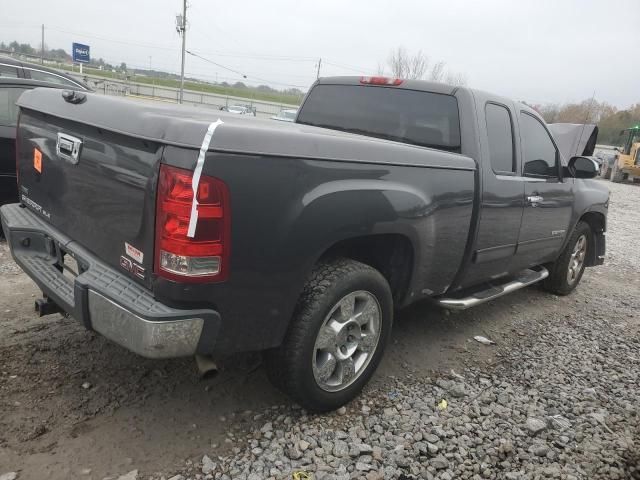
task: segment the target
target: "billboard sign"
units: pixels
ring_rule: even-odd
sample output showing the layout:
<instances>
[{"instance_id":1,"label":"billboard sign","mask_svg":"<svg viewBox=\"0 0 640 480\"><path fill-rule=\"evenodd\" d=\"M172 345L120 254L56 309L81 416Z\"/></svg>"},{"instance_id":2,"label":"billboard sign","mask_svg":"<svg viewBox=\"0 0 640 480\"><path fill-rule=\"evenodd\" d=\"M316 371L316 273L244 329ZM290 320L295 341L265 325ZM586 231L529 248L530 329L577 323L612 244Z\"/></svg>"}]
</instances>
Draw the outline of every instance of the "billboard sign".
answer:
<instances>
[{"instance_id":1,"label":"billboard sign","mask_svg":"<svg viewBox=\"0 0 640 480\"><path fill-rule=\"evenodd\" d=\"M88 45L84 45L79 43L72 43L72 58L74 63L90 63L90 48Z\"/></svg>"}]
</instances>

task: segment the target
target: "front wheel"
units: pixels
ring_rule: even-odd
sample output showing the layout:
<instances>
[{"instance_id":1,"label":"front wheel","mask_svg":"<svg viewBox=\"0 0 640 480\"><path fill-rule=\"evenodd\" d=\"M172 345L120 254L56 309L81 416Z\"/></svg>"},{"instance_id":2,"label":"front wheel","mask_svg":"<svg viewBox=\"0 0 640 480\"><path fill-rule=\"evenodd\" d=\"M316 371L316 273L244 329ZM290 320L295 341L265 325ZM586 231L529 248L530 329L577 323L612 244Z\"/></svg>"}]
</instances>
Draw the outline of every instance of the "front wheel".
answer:
<instances>
[{"instance_id":1,"label":"front wheel","mask_svg":"<svg viewBox=\"0 0 640 480\"><path fill-rule=\"evenodd\" d=\"M584 222L579 222L573 232L565 248L558 259L549 267L549 275L542 285L548 291L560 295L566 295L573 291L579 283L585 270L587 256L590 251L592 240L592 232L588 224Z\"/></svg>"},{"instance_id":2,"label":"front wheel","mask_svg":"<svg viewBox=\"0 0 640 480\"><path fill-rule=\"evenodd\" d=\"M350 259L338 259L317 265L306 284L295 311L289 329L281 346L265 353L265 357L268 375L271 381L305 408L314 411L328 411L339 407L356 397L375 371L381 359L391 331L393 312L393 302L390 288L384 277L372 267Z\"/></svg>"}]
</instances>

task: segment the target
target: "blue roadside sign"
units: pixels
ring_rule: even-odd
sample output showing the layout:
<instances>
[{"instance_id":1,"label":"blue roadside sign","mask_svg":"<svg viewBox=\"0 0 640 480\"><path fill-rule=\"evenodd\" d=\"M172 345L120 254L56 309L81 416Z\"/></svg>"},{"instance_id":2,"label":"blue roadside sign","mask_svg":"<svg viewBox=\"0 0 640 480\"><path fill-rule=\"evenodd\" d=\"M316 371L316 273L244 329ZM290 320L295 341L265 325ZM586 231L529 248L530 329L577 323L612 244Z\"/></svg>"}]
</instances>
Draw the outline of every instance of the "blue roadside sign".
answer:
<instances>
[{"instance_id":1,"label":"blue roadside sign","mask_svg":"<svg viewBox=\"0 0 640 480\"><path fill-rule=\"evenodd\" d=\"M90 63L90 47L87 45L76 43L72 43L72 58L74 63Z\"/></svg>"}]
</instances>

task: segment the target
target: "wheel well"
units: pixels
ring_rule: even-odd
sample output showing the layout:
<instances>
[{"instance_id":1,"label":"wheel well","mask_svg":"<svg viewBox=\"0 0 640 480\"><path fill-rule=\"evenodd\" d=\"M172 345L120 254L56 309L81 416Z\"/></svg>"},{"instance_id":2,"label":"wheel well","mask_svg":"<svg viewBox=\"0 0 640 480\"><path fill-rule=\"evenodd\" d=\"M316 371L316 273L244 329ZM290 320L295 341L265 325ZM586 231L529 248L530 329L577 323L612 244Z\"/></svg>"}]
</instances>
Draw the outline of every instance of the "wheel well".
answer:
<instances>
[{"instance_id":1,"label":"wheel well","mask_svg":"<svg viewBox=\"0 0 640 480\"><path fill-rule=\"evenodd\" d=\"M586 260L586 265L591 266L596 265L596 257L599 250L597 243L604 237L602 235L605 230L606 224L605 216L596 212L586 212L580 219L580 221L587 223L592 231L592 238L595 248L591 248L588 253L588 256Z\"/></svg>"},{"instance_id":2,"label":"wheel well","mask_svg":"<svg viewBox=\"0 0 640 480\"><path fill-rule=\"evenodd\" d=\"M397 305L402 302L408 290L412 272L414 254L411 243L408 238L400 234L379 234L352 238L338 242L332 246L322 255L321 259L340 257L350 258L368 265L378 270L386 279L390 285L394 301Z\"/></svg>"}]
</instances>

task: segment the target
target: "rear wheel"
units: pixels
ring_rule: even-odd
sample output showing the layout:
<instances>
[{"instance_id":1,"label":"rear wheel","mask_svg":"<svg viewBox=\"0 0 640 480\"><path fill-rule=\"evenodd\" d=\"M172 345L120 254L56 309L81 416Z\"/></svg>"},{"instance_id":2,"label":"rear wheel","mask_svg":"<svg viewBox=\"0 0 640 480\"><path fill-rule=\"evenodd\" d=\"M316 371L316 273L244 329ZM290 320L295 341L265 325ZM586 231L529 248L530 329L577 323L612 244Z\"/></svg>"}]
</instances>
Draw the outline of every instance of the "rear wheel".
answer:
<instances>
[{"instance_id":1,"label":"rear wheel","mask_svg":"<svg viewBox=\"0 0 640 480\"><path fill-rule=\"evenodd\" d=\"M279 348L266 352L265 357L268 374L272 382L304 407L314 411L326 411L335 409L353 399L360 391L377 368L390 334L393 314L393 305L390 287L384 277L375 269L359 262L347 259L339 259L317 265L306 285L297 306L289 329L283 343Z\"/></svg>"},{"instance_id":2,"label":"rear wheel","mask_svg":"<svg viewBox=\"0 0 640 480\"><path fill-rule=\"evenodd\" d=\"M560 295L566 295L573 291L579 283L585 270L587 256L590 250L592 242L592 232L588 224L584 222L579 222L573 232L564 250L558 259L549 268L549 275L543 283L543 287L548 291Z\"/></svg>"}]
</instances>

